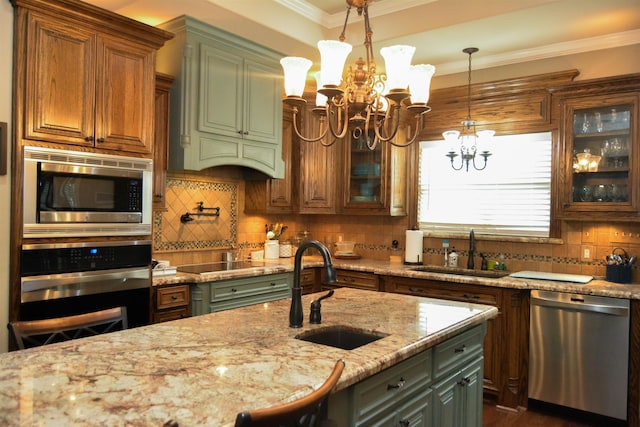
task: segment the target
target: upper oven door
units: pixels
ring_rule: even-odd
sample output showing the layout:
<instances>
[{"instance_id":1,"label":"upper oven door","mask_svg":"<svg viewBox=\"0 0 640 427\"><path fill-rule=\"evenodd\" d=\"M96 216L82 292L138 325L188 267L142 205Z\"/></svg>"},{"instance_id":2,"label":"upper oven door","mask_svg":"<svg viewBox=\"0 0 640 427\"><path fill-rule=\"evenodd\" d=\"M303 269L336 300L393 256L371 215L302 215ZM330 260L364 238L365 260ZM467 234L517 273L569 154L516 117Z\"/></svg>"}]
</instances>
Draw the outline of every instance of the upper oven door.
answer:
<instances>
[{"instance_id":1,"label":"upper oven door","mask_svg":"<svg viewBox=\"0 0 640 427\"><path fill-rule=\"evenodd\" d=\"M151 233L152 175L152 161L148 159L78 152L37 147L24 147L23 220L23 237L49 237L127 235L147 235Z\"/></svg>"}]
</instances>

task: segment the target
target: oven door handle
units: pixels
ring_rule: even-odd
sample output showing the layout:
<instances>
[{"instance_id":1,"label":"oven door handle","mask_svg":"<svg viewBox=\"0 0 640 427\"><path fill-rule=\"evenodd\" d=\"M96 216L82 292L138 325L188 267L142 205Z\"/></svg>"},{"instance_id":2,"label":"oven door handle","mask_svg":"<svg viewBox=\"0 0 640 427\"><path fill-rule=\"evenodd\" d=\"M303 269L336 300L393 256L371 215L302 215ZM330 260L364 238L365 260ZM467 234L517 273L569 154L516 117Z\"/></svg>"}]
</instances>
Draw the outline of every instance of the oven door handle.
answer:
<instances>
[{"instance_id":1,"label":"oven door handle","mask_svg":"<svg viewBox=\"0 0 640 427\"><path fill-rule=\"evenodd\" d=\"M151 272L150 267L135 267L131 268L92 271L21 277L21 302L28 302L94 294L149 287L151 283Z\"/></svg>"},{"instance_id":2,"label":"oven door handle","mask_svg":"<svg viewBox=\"0 0 640 427\"><path fill-rule=\"evenodd\" d=\"M564 308L577 311L590 312L594 312L609 315L628 317L629 312L628 308L604 304L585 303L585 302L579 300L571 301L572 302L562 301L541 297L535 297L531 296L531 306L541 306L553 308Z\"/></svg>"}]
</instances>

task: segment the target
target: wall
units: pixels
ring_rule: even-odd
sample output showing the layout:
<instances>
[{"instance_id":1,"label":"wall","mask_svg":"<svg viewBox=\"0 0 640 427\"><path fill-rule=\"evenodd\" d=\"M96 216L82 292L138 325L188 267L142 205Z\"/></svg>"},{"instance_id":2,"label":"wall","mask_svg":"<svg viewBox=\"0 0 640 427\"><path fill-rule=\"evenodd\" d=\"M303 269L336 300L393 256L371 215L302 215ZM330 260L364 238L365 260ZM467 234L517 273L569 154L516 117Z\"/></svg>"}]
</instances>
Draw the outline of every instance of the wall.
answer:
<instances>
[{"instance_id":1,"label":"wall","mask_svg":"<svg viewBox=\"0 0 640 427\"><path fill-rule=\"evenodd\" d=\"M503 260L509 270L536 270L605 276L604 256L617 247L622 247L632 254L640 252L640 225L573 222L562 224L562 238L552 242L512 241L507 242L476 235L477 251L492 259ZM246 255L253 249L260 247L264 240L264 224L282 222L290 227L284 237L290 238L300 231L308 230L313 238L322 241L336 241L339 237L357 242L356 251L364 257L387 261L393 240L399 240L401 248L404 243L404 232L410 225L405 218L369 216L314 215L250 216L243 214L244 194L241 174L232 177L240 186L238 205L236 246ZM579 80L640 72L640 44L584 54L572 55L529 63L481 70L474 74L473 82L482 82L570 69L580 69ZM220 250L182 251L158 254L160 258L169 258L174 264L220 260ZM442 237L426 237L424 243L424 262L431 264L441 264L443 260ZM435 77L433 88L466 84L467 75L463 74ZM468 239L464 236L448 236L451 245L456 247L460 255L460 265L465 266L467 261ZM214 169L202 173L210 176L229 177L228 173L220 173ZM634 281L640 282L640 274L634 268ZM590 259L583 259L584 249L589 249ZM480 258L476 254L475 265L480 267Z\"/></svg>"},{"instance_id":2,"label":"wall","mask_svg":"<svg viewBox=\"0 0 640 427\"><path fill-rule=\"evenodd\" d=\"M10 164L7 164L8 175L0 176L0 236L2 236L0 247L0 352L7 352L8 337L6 325L9 318L9 227L11 214L10 205ZM0 50L3 54L3 58L0 62L0 96L0 122L5 122L9 124L8 137L11 138L11 128L12 72L13 20L13 9L10 2L4 0L0 5ZM9 144L7 153L10 160L10 153L11 144Z\"/></svg>"}]
</instances>

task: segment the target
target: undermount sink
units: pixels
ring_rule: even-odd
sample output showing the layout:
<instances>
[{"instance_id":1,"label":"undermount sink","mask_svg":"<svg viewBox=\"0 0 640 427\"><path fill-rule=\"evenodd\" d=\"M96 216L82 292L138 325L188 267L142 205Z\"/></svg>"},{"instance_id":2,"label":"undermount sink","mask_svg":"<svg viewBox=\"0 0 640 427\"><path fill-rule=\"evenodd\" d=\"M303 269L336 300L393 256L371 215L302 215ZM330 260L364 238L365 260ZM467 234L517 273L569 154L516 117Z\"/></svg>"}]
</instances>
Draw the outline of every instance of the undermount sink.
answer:
<instances>
[{"instance_id":1,"label":"undermount sink","mask_svg":"<svg viewBox=\"0 0 640 427\"><path fill-rule=\"evenodd\" d=\"M417 271L449 274L479 277L500 278L509 275L509 271L493 270L472 270L460 268L448 267L432 265L423 265L409 269L413 271Z\"/></svg>"},{"instance_id":2,"label":"undermount sink","mask_svg":"<svg viewBox=\"0 0 640 427\"><path fill-rule=\"evenodd\" d=\"M336 326L330 326L305 332L295 336L296 339L346 350L352 350L380 339L389 335L387 334L367 331L347 326L338 325Z\"/></svg>"}]
</instances>

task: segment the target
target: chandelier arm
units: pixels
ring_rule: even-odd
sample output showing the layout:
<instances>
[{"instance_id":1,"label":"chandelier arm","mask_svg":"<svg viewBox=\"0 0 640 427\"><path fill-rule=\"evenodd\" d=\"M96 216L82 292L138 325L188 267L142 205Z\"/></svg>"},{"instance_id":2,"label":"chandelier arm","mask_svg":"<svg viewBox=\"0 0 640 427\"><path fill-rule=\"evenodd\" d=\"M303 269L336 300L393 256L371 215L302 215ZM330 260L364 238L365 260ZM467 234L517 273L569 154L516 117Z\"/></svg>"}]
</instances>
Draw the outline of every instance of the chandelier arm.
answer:
<instances>
[{"instance_id":1,"label":"chandelier arm","mask_svg":"<svg viewBox=\"0 0 640 427\"><path fill-rule=\"evenodd\" d=\"M391 141L395 138L399 127L400 121L400 106L396 105L397 106L390 106L380 127L380 130L386 126L391 126L393 129L390 135L387 136L383 135L384 129L380 131L377 126L374 126L374 130L379 141L384 142L389 142L394 145L396 144ZM395 118L391 117L392 114ZM393 108L394 112L391 111ZM377 110L376 115L377 117Z\"/></svg>"},{"instance_id":2,"label":"chandelier arm","mask_svg":"<svg viewBox=\"0 0 640 427\"><path fill-rule=\"evenodd\" d=\"M388 142L394 146L403 148L407 147L412 144L417 140L419 133L419 131L422 127L423 119L423 115L419 114L416 114L415 117L415 130L410 140L405 142L406 143L398 143L393 140L391 140Z\"/></svg>"},{"instance_id":3,"label":"chandelier arm","mask_svg":"<svg viewBox=\"0 0 640 427\"><path fill-rule=\"evenodd\" d=\"M293 112L293 125L296 136L302 140L306 142L315 142L320 141L326 137L329 128L328 124L320 134L320 136L315 138L308 138L303 136L299 130L297 124L297 107Z\"/></svg>"},{"instance_id":4,"label":"chandelier arm","mask_svg":"<svg viewBox=\"0 0 640 427\"><path fill-rule=\"evenodd\" d=\"M474 169L480 171L485 169L487 165L487 159L485 156L484 160L484 164L481 169L476 166L475 158L476 160L476 156L474 155L472 162Z\"/></svg>"},{"instance_id":5,"label":"chandelier arm","mask_svg":"<svg viewBox=\"0 0 640 427\"><path fill-rule=\"evenodd\" d=\"M348 104L349 103L345 102L340 105L337 105L332 102L327 102L327 118L329 126L329 129L334 137L340 139L344 138L346 136L348 129ZM335 127L332 119L331 121L331 114L342 115L342 111L344 108L344 118L341 122L339 117L336 120L337 122ZM336 127L340 127L341 125L342 128L339 133L336 128ZM332 112L331 106L335 107L335 112Z\"/></svg>"}]
</instances>

